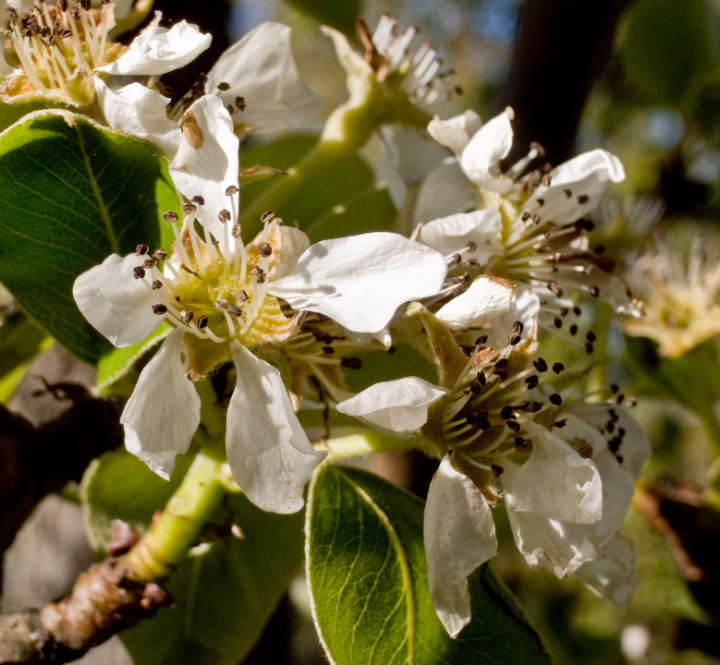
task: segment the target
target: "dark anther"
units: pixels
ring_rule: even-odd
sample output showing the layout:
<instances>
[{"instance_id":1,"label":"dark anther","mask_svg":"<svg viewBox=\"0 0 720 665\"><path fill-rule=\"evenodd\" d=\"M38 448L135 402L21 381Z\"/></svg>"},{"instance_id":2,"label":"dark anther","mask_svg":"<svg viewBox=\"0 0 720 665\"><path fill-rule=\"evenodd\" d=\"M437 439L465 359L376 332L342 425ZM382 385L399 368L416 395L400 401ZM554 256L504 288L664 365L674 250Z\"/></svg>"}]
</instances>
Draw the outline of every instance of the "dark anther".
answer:
<instances>
[{"instance_id":1,"label":"dark anther","mask_svg":"<svg viewBox=\"0 0 720 665\"><path fill-rule=\"evenodd\" d=\"M157 290L162 288L163 284L161 280L154 280L151 286L152 290Z\"/></svg>"},{"instance_id":2,"label":"dark anther","mask_svg":"<svg viewBox=\"0 0 720 665\"><path fill-rule=\"evenodd\" d=\"M560 313L563 318L564 317L569 313L569 309L564 307L560 309Z\"/></svg>"},{"instance_id":3,"label":"dark anther","mask_svg":"<svg viewBox=\"0 0 720 665\"><path fill-rule=\"evenodd\" d=\"M239 191L238 187L234 185L231 185L226 188L225 195L228 196L232 196L238 192Z\"/></svg>"},{"instance_id":4,"label":"dark anther","mask_svg":"<svg viewBox=\"0 0 720 665\"><path fill-rule=\"evenodd\" d=\"M153 252L152 256L157 260L162 261L166 260L167 256L167 252L161 249L157 249Z\"/></svg>"},{"instance_id":5,"label":"dark anther","mask_svg":"<svg viewBox=\"0 0 720 665\"><path fill-rule=\"evenodd\" d=\"M217 89L220 91L226 91L230 90L231 87L229 83L225 82L222 82L217 85Z\"/></svg>"},{"instance_id":6,"label":"dark anther","mask_svg":"<svg viewBox=\"0 0 720 665\"><path fill-rule=\"evenodd\" d=\"M474 252L477 250L477 246L476 242L471 240L466 243L466 247L470 253Z\"/></svg>"},{"instance_id":7,"label":"dark anther","mask_svg":"<svg viewBox=\"0 0 720 665\"><path fill-rule=\"evenodd\" d=\"M580 205L584 204L589 200L589 196L587 195L580 195L578 196L577 197L577 201Z\"/></svg>"},{"instance_id":8,"label":"dark anther","mask_svg":"<svg viewBox=\"0 0 720 665\"><path fill-rule=\"evenodd\" d=\"M619 386L616 384L610 384L610 386L609 387L612 393L612 394L616 394L619 390Z\"/></svg>"},{"instance_id":9,"label":"dark anther","mask_svg":"<svg viewBox=\"0 0 720 665\"><path fill-rule=\"evenodd\" d=\"M625 396L621 393L617 395L616 402L617 404L621 404L624 400Z\"/></svg>"},{"instance_id":10,"label":"dark anther","mask_svg":"<svg viewBox=\"0 0 720 665\"><path fill-rule=\"evenodd\" d=\"M589 342L585 344L585 348L586 352L588 355L592 354L594 350L594 346L590 343Z\"/></svg>"},{"instance_id":11,"label":"dark anther","mask_svg":"<svg viewBox=\"0 0 720 665\"><path fill-rule=\"evenodd\" d=\"M572 191L569 189L563 189L563 191L567 198L571 198L572 194Z\"/></svg>"},{"instance_id":12,"label":"dark anther","mask_svg":"<svg viewBox=\"0 0 720 665\"><path fill-rule=\"evenodd\" d=\"M240 236L241 234L241 226L238 224L234 224L231 229L231 235L236 238Z\"/></svg>"},{"instance_id":13,"label":"dark anther","mask_svg":"<svg viewBox=\"0 0 720 665\"><path fill-rule=\"evenodd\" d=\"M265 272L258 266L254 265L251 269L251 274L255 277L258 284L261 284L265 282L266 278Z\"/></svg>"},{"instance_id":14,"label":"dark anther","mask_svg":"<svg viewBox=\"0 0 720 665\"><path fill-rule=\"evenodd\" d=\"M261 256L265 257L269 257L272 253L272 247L267 243L260 243L258 247L258 251Z\"/></svg>"},{"instance_id":15,"label":"dark anther","mask_svg":"<svg viewBox=\"0 0 720 665\"><path fill-rule=\"evenodd\" d=\"M520 431L521 427L519 423L515 421L510 420L505 423L507 427L516 433Z\"/></svg>"},{"instance_id":16,"label":"dark anther","mask_svg":"<svg viewBox=\"0 0 720 665\"><path fill-rule=\"evenodd\" d=\"M504 471L503 467L499 465L495 464L491 466L491 467L495 477L499 477Z\"/></svg>"},{"instance_id":17,"label":"dark anther","mask_svg":"<svg viewBox=\"0 0 720 665\"><path fill-rule=\"evenodd\" d=\"M612 434L614 431L615 427L615 423L612 422L612 421L608 421L610 422L606 423L606 428L608 432Z\"/></svg>"},{"instance_id":18,"label":"dark anther","mask_svg":"<svg viewBox=\"0 0 720 665\"><path fill-rule=\"evenodd\" d=\"M595 247L594 246L593 250L595 254L599 256L605 253L606 249L604 245L599 245Z\"/></svg>"},{"instance_id":19,"label":"dark anther","mask_svg":"<svg viewBox=\"0 0 720 665\"><path fill-rule=\"evenodd\" d=\"M628 396L627 401L628 404L631 408L636 406L637 402L637 398L633 397L629 397Z\"/></svg>"},{"instance_id":20,"label":"dark anther","mask_svg":"<svg viewBox=\"0 0 720 665\"><path fill-rule=\"evenodd\" d=\"M522 437L520 436L516 436L514 440L514 445L519 448L526 448L527 446L526 440Z\"/></svg>"},{"instance_id":21,"label":"dark anther","mask_svg":"<svg viewBox=\"0 0 720 665\"><path fill-rule=\"evenodd\" d=\"M522 339L521 335L517 334L512 334L512 335L508 337L508 343L512 346L514 346L518 344Z\"/></svg>"},{"instance_id":22,"label":"dark anther","mask_svg":"<svg viewBox=\"0 0 720 665\"><path fill-rule=\"evenodd\" d=\"M335 349L331 346L323 346L322 348L322 352L327 355L329 355L335 353Z\"/></svg>"},{"instance_id":23,"label":"dark anther","mask_svg":"<svg viewBox=\"0 0 720 665\"><path fill-rule=\"evenodd\" d=\"M229 306L227 310L229 314L237 318L241 316L243 311L238 305L234 304Z\"/></svg>"},{"instance_id":24,"label":"dark anther","mask_svg":"<svg viewBox=\"0 0 720 665\"><path fill-rule=\"evenodd\" d=\"M137 256L141 256L146 254L149 252L149 248L147 245L143 244L139 244L136 248L136 252L135 252Z\"/></svg>"},{"instance_id":25,"label":"dark anther","mask_svg":"<svg viewBox=\"0 0 720 665\"><path fill-rule=\"evenodd\" d=\"M239 96L235 99L235 104L239 111L244 111L246 107L246 105L243 97Z\"/></svg>"},{"instance_id":26,"label":"dark anther","mask_svg":"<svg viewBox=\"0 0 720 665\"><path fill-rule=\"evenodd\" d=\"M598 287L597 286L594 286L590 287L589 292L591 296L596 298L599 297L600 292Z\"/></svg>"},{"instance_id":27,"label":"dark anther","mask_svg":"<svg viewBox=\"0 0 720 665\"><path fill-rule=\"evenodd\" d=\"M555 328L560 329L562 326L562 321L561 319L556 317L553 322Z\"/></svg>"},{"instance_id":28,"label":"dark anther","mask_svg":"<svg viewBox=\"0 0 720 665\"><path fill-rule=\"evenodd\" d=\"M473 380L470 384L470 389L472 393L476 395L480 393L482 389L482 384L477 380Z\"/></svg>"},{"instance_id":29,"label":"dark anther","mask_svg":"<svg viewBox=\"0 0 720 665\"><path fill-rule=\"evenodd\" d=\"M542 157L545 155L545 150L542 145L536 142L531 142L530 144L530 148L536 152L537 156Z\"/></svg>"},{"instance_id":30,"label":"dark anther","mask_svg":"<svg viewBox=\"0 0 720 665\"><path fill-rule=\"evenodd\" d=\"M540 223L541 219L539 215L537 214L533 214L532 219L534 225L538 225Z\"/></svg>"},{"instance_id":31,"label":"dark anther","mask_svg":"<svg viewBox=\"0 0 720 665\"><path fill-rule=\"evenodd\" d=\"M618 436L622 437L621 438L625 436L626 432L627 431L623 428L621 426L618 430Z\"/></svg>"},{"instance_id":32,"label":"dark anther","mask_svg":"<svg viewBox=\"0 0 720 665\"><path fill-rule=\"evenodd\" d=\"M347 358L342 358L340 363L342 367L353 370L357 370L361 369L362 363L360 359L355 357L351 357Z\"/></svg>"},{"instance_id":33,"label":"dark anther","mask_svg":"<svg viewBox=\"0 0 720 665\"><path fill-rule=\"evenodd\" d=\"M472 257L467 260L467 264L473 268L479 268L480 266L479 262L476 258Z\"/></svg>"},{"instance_id":34,"label":"dark anther","mask_svg":"<svg viewBox=\"0 0 720 665\"><path fill-rule=\"evenodd\" d=\"M163 304L157 304L152 306L152 309L155 315L164 315L167 311L167 307Z\"/></svg>"},{"instance_id":35,"label":"dark anther","mask_svg":"<svg viewBox=\"0 0 720 665\"><path fill-rule=\"evenodd\" d=\"M541 179L541 184L546 187L549 187L551 183L551 176L548 174L543 174L542 178Z\"/></svg>"},{"instance_id":36,"label":"dark anther","mask_svg":"<svg viewBox=\"0 0 720 665\"><path fill-rule=\"evenodd\" d=\"M205 205L205 201L203 197L199 195L198 195L191 197L191 201L201 206Z\"/></svg>"},{"instance_id":37,"label":"dark anther","mask_svg":"<svg viewBox=\"0 0 720 665\"><path fill-rule=\"evenodd\" d=\"M526 222L529 218L530 220L531 214L528 212L526 211L522 213L521 217L522 221Z\"/></svg>"},{"instance_id":38,"label":"dark anther","mask_svg":"<svg viewBox=\"0 0 720 665\"><path fill-rule=\"evenodd\" d=\"M483 371L478 371L477 374L477 380L482 387L486 384L486 377Z\"/></svg>"},{"instance_id":39,"label":"dark anther","mask_svg":"<svg viewBox=\"0 0 720 665\"><path fill-rule=\"evenodd\" d=\"M580 316L582 313L581 309L579 307L575 306L573 309L573 313L577 316Z\"/></svg>"},{"instance_id":40,"label":"dark anther","mask_svg":"<svg viewBox=\"0 0 720 665\"><path fill-rule=\"evenodd\" d=\"M168 211L163 214L163 219L168 222L173 223L177 221L178 220L178 216L175 212L171 211Z\"/></svg>"},{"instance_id":41,"label":"dark anther","mask_svg":"<svg viewBox=\"0 0 720 665\"><path fill-rule=\"evenodd\" d=\"M244 290L240 290L240 291L236 293L235 297L236 297L237 302L243 302L248 300L248 295L246 291Z\"/></svg>"},{"instance_id":42,"label":"dark anther","mask_svg":"<svg viewBox=\"0 0 720 665\"><path fill-rule=\"evenodd\" d=\"M524 326L522 322L520 321L515 321L513 325L513 332L519 334L523 333Z\"/></svg>"},{"instance_id":43,"label":"dark anther","mask_svg":"<svg viewBox=\"0 0 720 665\"><path fill-rule=\"evenodd\" d=\"M572 324L569 329L570 332L573 336L577 334L578 330L578 326L576 324Z\"/></svg>"},{"instance_id":44,"label":"dark anther","mask_svg":"<svg viewBox=\"0 0 720 665\"><path fill-rule=\"evenodd\" d=\"M562 428L566 426L567 423L565 419L563 419L554 423L554 427L558 428Z\"/></svg>"},{"instance_id":45,"label":"dark anther","mask_svg":"<svg viewBox=\"0 0 720 665\"><path fill-rule=\"evenodd\" d=\"M536 401L537 402L533 402L530 406L529 409L531 413L535 413L539 412L542 408L542 404L541 403Z\"/></svg>"},{"instance_id":46,"label":"dark anther","mask_svg":"<svg viewBox=\"0 0 720 665\"><path fill-rule=\"evenodd\" d=\"M155 259L149 258L151 259L146 259L143 263L143 267L146 269L151 269L157 266L157 262Z\"/></svg>"},{"instance_id":47,"label":"dark anther","mask_svg":"<svg viewBox=\"0 0 720 665\"><path fill-rule=\"evenodd\" d=\"M193 312L188 310L184 310L180 312L180 319L183 323L187 324L191 322L194 316Z\"/></svg>"},{"instance_id":48,"label":"dark anther","mask_svg":"<svg viewBox=\"0 0 720 665\"><path fill-rule=\"evenodd\" d=\"M596 341L596 336L592 331L588 331L586 334L586 337L589 342L591 342L591 343Z\"/></svg>"},{"instance_id":49,"label":"dark anther","mask_svg":"<svg viewBox=\"0 0 720 665\"><path fill-rule=\"evenodd\" d=\"M616 436L608 441L608 445L609 449L612 453L617 453L622 443L622 437Z\"/></svg>"},{"instance_id":50,"label":"dark anther","mask_svg":"<svg viewBox=\"0 0 720 665\"><path fill-rule=\"evenodd\" d=\"M558 297L562 297L563 293L563 291L561 290L556 282L553 281L548 283L548 288L552 293Z\"/></svg>"},{"instance_id":51,"label":"dark anther","mask_svg":"<svg viewBox=\"0 0 720 665\"><path fill-rule=\"evenodd\" d=\"M528 385L528 389L533 389L539 385L539 377L536 375L530 375L523 381Z\"/></svg>"},{"instance_id":52,"label":"dark anther","mask_svg":"<svg viewBox=\"0 0 720 665\"><path fill-rule=\"evenodd\" d=\"M542 358L538 358L537 360L533 362L533 365L537 371L542 373L547 371L548 367L546 361Z\"/></svg>"},{"instance_id":53,"label":"dark anther","mask_svg":"<svg viewBox=\"0 0 720 665\"><path fill-rule=\"evenodd\" d=\"M501 410L501 416L503 420L507 420L514 419L513 411L513 407L509 405L505 405Z\"/></svg>"},{"instance_id":54,"label":"dark anther","mask_svg":"<svg viewBox=\"0 0 720 665\"><path fill-rule=\"evenodd\" d=\"M145 270L142 266L138 266L133 269L134 278L136 279L140 279L144 278L145 274Z\"/></svg>"},{"instance_id":55,"label":"dark anther","mask_svg":"<svg viewBox=\"0 0 720 665\"><path fill-rule=\"evenodd\" d=\"M395 346L391 346L387 349L387 353L393 355L397 350Z\"/></svg>"},{"instance_id":56,"label":"dark anther","mask_svg":"<svg viewBox=\"0 0 720 665\"><path fill-rule=\"evenodd\" d=\"M508 359L504 358L500 358L495 364L495 368L499 370L500 370L504 369L508 367L509 363Z\"/></svg>"},{"instance_id":57,"label":"dark anther","mask_svg":"<svg viewBox=\"0 0 720 665\"><path fill-rule=\"evenodd\" d=\"M564 365L558 362L553 364L553 368L552 368L555 373L559 375L559 374L565 370Z\"/></svg>"},{"instance_id":58,"label":"dark anther","mask_svg":"<svg viewBox=\"0 0 720 665\"><path fill-rule=\"evenodd\" d=\"M558 406L562 404L562 397L557 393L553 393L555 394L550 395L549 400L554 405Z\"/></svg>"},{"instance_id":59,"label":"dark anther","mask_svg":"<svg viewBox=\"0 0 720 665\"><path fill-rule=\"evenodd\" d=\"M225 223L231 220L231 212L226 209L221 209L218 214L218 218L221 223Z\"/></svg>"},{"instance_id":60,"label":"dark anther","mask_svg":"<svg viewBox=\"0 0 720 665\"><path fill-rule=\"evenodd\" d=\"M195 324L198 329L203 329L207 327L208 323L208 317L204 315L202 315L197 319Z\"/></svg>"},{"instance_id":61,"label":"dark anther","mask_svg":"<svg viewBox=\"0 0 720 665\"><path fill-rule=\"evenodd\" d=\"M461 263L462 259L461 255L459 254L454 254L448 261L448 265L449 267L453 267Z\"/></svg>"},{"instance_id":62,"label":"dark anther","mask_svg":"<svg viewBox=\"0 0 720 665\"><path fill-rule=\"evenodd\" d=\"M275 214L271 211L267 211L260 216L260 221L264 223L272 220Z\"/></svg>"},{"instance_id":63,"label":"dark anther","mask_svg":"<svg viewBox=\"0 0 720 665\"><path fill-rule=\"evenodd\" d=\"M543 198L539 198L535 200L538 202L536 203L540 206L543 206L545 202Z\"/></svg>"},{"instance_id":64,"label":"dark anther","mask_svg":"<svg viewBox=\"0 0 720 665\"><path fill-rule=\"evenodd\" d=\"M220 311L225 311L227 310L229 305L227 301L221 298L219 298L215 301L214 305L215 309L216 309Z\"/></svg>"},{"instance_id":65,"label":"dark anther","mask_svg":"<svg viewBox=\"0 0 720 665\"><path fill-rule=\"evenodd\" d=\"M190 203L186 203L182 205L182 211L185 216L192 215L196 212L197 209L196 206Z\"/></svg>"}]
</instances>

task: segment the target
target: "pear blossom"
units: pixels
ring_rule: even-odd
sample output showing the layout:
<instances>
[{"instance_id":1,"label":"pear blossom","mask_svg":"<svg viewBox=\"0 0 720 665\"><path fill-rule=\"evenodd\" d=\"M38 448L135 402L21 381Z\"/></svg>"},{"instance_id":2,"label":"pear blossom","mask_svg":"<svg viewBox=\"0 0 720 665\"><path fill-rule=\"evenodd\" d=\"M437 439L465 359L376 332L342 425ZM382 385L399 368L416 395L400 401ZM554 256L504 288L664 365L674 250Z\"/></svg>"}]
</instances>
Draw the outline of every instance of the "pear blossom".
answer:
<instances>
[{"instance_id":1,"label":"pear blossom","mask_svg":"<svg viewBox=\"0 0 720 665\"><path fill-rule=\"evenodd\" d=\"M171 100L155 90L136 82L118 89L112 89L99 78L94 79L98 100L109 126L157 144L172 160L182 145L182 135L193 131L192 119L187 114L198 100L194 95L204 89L204 97L217 97L231 114L233 130L241 137L249 133L262 134L297 129L313 119L322 105L320 98L308 89L300 79L290 48L290 28L279 23L267 22L257 27L223 53L207 75L169 114L167 110Z\"/></svg>"},{"instance_id":2,"label":"pear blossom","mask_svg":"<svg viewBox=\"0 0 720 665\"><path fill-rule=\"evenodd\" d=\"M176 234L173 256L140 244L136 253L123 257L114 254L76 279L73 292L77 305L90 323L119 348L141 341L166 320L174 329L142 373L122 416L127 448L165 479L172 473L175 455L186 452L199 422L199 399L188 379L201 379L221 363L233 361L238 379L228 410L226 443L228 459L234 478L253 502L269 512L295 512L303 506L302 487L325 453L315 451L296 418L279 370L253 353L274 348L285 351L290 358L304 359L315 350L314 365L343 366L349 359L328 357L335 349L333 336L320 347L312 332L325 341L324 322L304 328L301 312L312 312L358 334L381 335L401 303L437 294L447 271L443 257L430 248L392 233L375 233L323 241L312 246L301 231L281 226L271 213L263 216L264 230L251 244L243 245L238 224L237 142L228 113L216 96L205 96L193 105L194 128L203 138L202 142L184 136L170 169L177 186L193 201L184 205L182 223L174 212L165 213ZM195 219L203 226L204 237L195 230ZM297 314L285 315L287 305Z\"/></svg>"},{"instance_id":3,"label":"pear blossom","mask_svg":"<svg viewBox=\"0 0 720 665\"><path fill-rule=\"evenodd\" d=\"M617 312L638 316L641 310L621 277L612 275L616 263L604 255L601 246L591 249L588 234L595 227L583 217L596 206L610 182L620 182L624 177L622 166L614 156L600 149L579 156L546 173L535 172L522 176L530 161L543 152L539 146L533 146L527 157L506 172L502 171L500 162L508 153L512 144L511 108L482 126L479 116L470 111L447 121L433 120L428 129L438 141L455 152L466 175L479 186L483 200L491 208L452 215L419 225L412 237L446 254L450 269L448 284L462 271L468 278L456 283L455 297L470 285L473 275L482 274L505 278L519 286L515 298L532 292L537 301L539 326L552 331L564 329L574 338L579 330L577 321L568 321L583 312L568 296L572 293L583 293L612 305ZM588 330L583 342L590 353L595 335Z\"/></svg>"},{"instance_id":4,"label":"pear blossom","mask_svg":"<svg viewBox=\"0 0 720 665\"><path fill-rule=\"evenodd\" d=\"M197 27L183 21L168 30L159 26L162 15L157 11L154 19L128 47L111 41L107 35L115 25L115 4L103 3L101 9L93 9L89 0L71 4L66 0L62 0L55 6L43 2L30 5L21 12L9 7L10 20L4 31L9 38L10 57L17 62L17 68L10 68L4 63L2 74L6 77L0 86L0 98L6 102L20 102L39 97L79 105L89 105L94 99L94 82L98 74L157 75L171 71L188 63L209 46L212 36L200 33Z\"/></svg>"},{"instance_id":5,"label":"pear blossom","mask_svg":"<svg viewBox=\"0 0 720 665\"><path fill-rule=\"evenodd\" d=\"M593 588L617 601L624 601L632 587L633 556L615 534L627 512L637 476L649 452L648 441L635 421L618 406L621 395L602 404L565 403L562 396L541 384L565 370L561 363L551 366L539 356L529 363L537 347L533 334L497 350L478 345L450 386L443 387L412 377L376 384L338 405L336 410L402 436L419 436L424 450L434 450L443 459L430 487L425 512L424 529L430 591L438 615L452 638L471 620L467 575L496 554L497 546L491 508L500 497L494 485L501 481L507 510L517 546L530 565L549 564L560 577L582 570L582 565L593 564L579 576ZM447 347L442 355L452 357Z\"/></svg>"}]
</instances>

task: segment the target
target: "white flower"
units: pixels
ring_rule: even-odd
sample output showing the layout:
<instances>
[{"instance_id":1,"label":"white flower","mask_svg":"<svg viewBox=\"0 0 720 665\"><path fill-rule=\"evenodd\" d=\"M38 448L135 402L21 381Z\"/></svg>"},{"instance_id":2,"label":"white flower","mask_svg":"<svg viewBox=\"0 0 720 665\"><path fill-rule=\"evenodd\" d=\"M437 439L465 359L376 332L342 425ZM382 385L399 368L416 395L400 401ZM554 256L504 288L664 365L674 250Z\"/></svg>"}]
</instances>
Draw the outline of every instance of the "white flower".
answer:
<instances>
[{"instance_id":1,"label":"white flower","mask_svg":"<svg viewBox=\"0 0 720 665\"><path fill-rule=\"evenodd\" d=\"M531 337L522 347L477 351L448 392L414 377L377 384L337 406L337 410L407 436L410 426L426 419L414 432L425 439L424 449L437 448L444 457L428 494L424 527L431 596L439 617L453 638L470 620L470 599L466 576L496 553L495 531L489 506L498 498L491 484L497 475L502 482L507 510L517 545L530 565L549 564L559 577L581 570L582 580L617 601L625 598L631 589L633 560L615 534L627 512L634 489L634 481L649 453L648 440L632 417L617 406L620 397L603 404L564 404L561 395L543 393L539 387L550 369L541 357L532 362L537 375L524 367L534 348ZM564 368L556 362L552 373L560 373Z\"/></svg>"},{"instance_id":2,"label":"white flower","mask_svg":"<svg viewBox=\"0 0 720 665\"><path fill-rule=\"evenodd\" d=\"M194 205L185 205L185 222L177 229L175 213L165 214L176 230L175 254L169 258L160 249L151 256L146 246L140 245L137 253L123 258L113 255L75 280L73 295L87 320L119 347L141 341L164 320L175 328L143 372L122 416L128 448L166 479L173 470L175 454L186 452L199 422L199 399L186 376L201 378L220 363L231 359L237 371L237 383L228 409L226 444L232 475L250 499L266 511L295 512L303 506L303 486L324 454L315 451L297 421L279 371L252 353L252 349L267 350L287 341L288 355L293 358L293 336L301 319L284 315L278 297L296 309L331 317L338 324L359 333L376 333L384 329L400 304L437 293L445 275L445 262L439 254L415 242L390 233L376 233L324 241L312 246L300 231L282 228L267 215L264 230L248 247L242 244L234 222L237 208L237 187L226 183L226 205L215 214L216 225L205 234L217 231L218 243L200 237L193 226L198 211L209 204L196 195ZM315 362L342 364L342 359L322 358ZM307 346L301 329L298 349ZM195 178L198 188L206 187L206 180ZM222 104L218 98L210 97L208 105ZM332 338L326 348L334 351Z\"/></svg>"},{"instance_id":3,"label":"white flower","mask_svg":"<svg viewBox=\"0 0 720 665\"><path fill-rule=\"evenodd\" d=\"M200 99L215 97L227 109L231 130L243 136L249 133L261 134L296 129L306 124L316 115L321 106L321 100L304 85L300 79L290 49L290 28L281 24L269 22L260 25L223 53L213 67L204 84L206 95ZM193 132L197 127L189 116L199 100L195 100L190 108L181 108L187 102L193 102L191 98L186 99L168 116L167 107L171 99L136 82L114 91L96 76L95 83L99 102L109 126L156 144L172 159L181 148L183 132L193 146L200 143L209 135L205 132ZM237 140L229 139L231 148L238 145ZM226 153L231 152L221 141Z\"/></svg>"},{"instance_id":4,"label":"white flower","mask_svg":"<svg viewBox=\"0 0 720 665\"><path fill-rule=\"evenodd\" d=\"M7 101L19 101L39 96L52 98L79 105L89 105L94 99L94 74L101 72L113 74L160 75L187 64L210 45L211 37L183 21L169 30L159 27L161 15L158 11L154 20L128 47L110 41L107 34L115 25L115 4L103 4L101 9L87 8L83 2L71 7L65 0L53 6L43 2L11 11L9 24L4 30L9 39L11 57L19 64L17 69L1 72L7 77L0 88L0 97Z\"/></svg>"}]
</instances>

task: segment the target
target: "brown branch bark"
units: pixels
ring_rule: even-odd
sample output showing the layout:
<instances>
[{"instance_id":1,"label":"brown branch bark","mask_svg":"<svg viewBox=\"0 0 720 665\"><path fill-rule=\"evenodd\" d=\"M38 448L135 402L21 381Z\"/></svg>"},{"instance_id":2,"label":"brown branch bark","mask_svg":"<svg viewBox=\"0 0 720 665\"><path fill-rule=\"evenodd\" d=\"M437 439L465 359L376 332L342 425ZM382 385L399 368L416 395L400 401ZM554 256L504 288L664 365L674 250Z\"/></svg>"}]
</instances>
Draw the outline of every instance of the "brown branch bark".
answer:
<instances>
[{"instance_id":1,"label":"brown branch bark","mask_svg":"<svg viewBox=\"0 0 720 665\"><path fill-rule=\"evenodd\" d=\"M119 632L135 625L141 620L153 615L158 609L171 603L170 595L155 583L141 583L128 578L123 557L111 558L93 566L79 576L70 594L58 602L46 604L43 608L0 617L0 663L27 664L67 663L81 657L91 648L100 644Z\"/></svg>"}]
</instances>

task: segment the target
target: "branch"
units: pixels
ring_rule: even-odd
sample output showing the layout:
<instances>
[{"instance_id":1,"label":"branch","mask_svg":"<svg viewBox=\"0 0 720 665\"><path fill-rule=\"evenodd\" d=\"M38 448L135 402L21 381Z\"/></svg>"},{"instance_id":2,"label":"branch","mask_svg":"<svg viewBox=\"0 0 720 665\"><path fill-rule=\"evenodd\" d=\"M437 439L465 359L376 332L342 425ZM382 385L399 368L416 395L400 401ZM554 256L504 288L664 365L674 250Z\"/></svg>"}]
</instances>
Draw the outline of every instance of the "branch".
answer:
<instances>
[{"instance_id":1,"label":"branch","mask_svg":"<svg viewBox=\"0 0 720 665\"><path fill-rule=\"evenodd\" d=\"M29 664L66 663L81 657L91 648L105 641L117 633L136 625L140 620L152 616L158 609L171 603L170 595L155 583L144 583L130 579L124 557L110 558L91 567L79 576L70 595L55 603L49 603L39 610L31 610L8 616L0 616L0 662Z\"/></svg>"}]
</instances>

